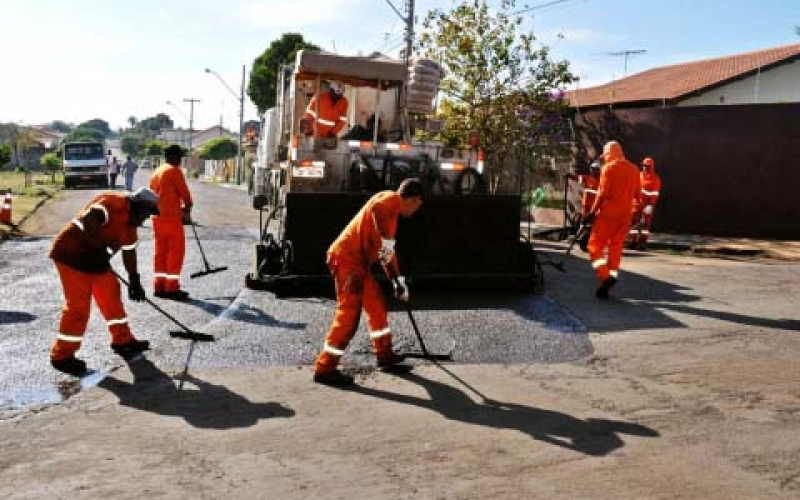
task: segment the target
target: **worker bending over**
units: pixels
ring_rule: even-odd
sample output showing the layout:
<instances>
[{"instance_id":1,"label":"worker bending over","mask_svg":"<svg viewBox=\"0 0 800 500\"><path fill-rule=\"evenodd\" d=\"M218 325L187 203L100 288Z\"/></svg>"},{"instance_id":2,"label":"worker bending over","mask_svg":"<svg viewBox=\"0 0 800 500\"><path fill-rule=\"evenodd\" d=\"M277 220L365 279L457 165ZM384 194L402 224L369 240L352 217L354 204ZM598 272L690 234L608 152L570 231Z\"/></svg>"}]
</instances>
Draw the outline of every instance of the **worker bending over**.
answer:
<instances>
[{"instance_id":1,"label":"worker bending over","mask_svg":"<svg viewBox=\"0 0 800 500\"><path fill-rule=\"evenodd\" d=\"M655 209L660 194L661 186L661 182L660 178L655 171L655 163L652 158L648 157L642 161L641 181L642 185L641 195L637 204L633 219L633 223L628 236L628 244L629 248L641 250L646 250Z\"/></svg>"},{"instance_id":2,"label":"worker bending over","mask_svg":"<svg viewBox=\"0 0 800 500\"><path fill-rule=\"evenodd\" d=\"M98 308L105 319L111 336L111 349L127 360L149 348L149 342L135 339L130 330L127 316L120 297L120 285L110 266L110 259L117 251L122 250L122 260L129 277L129 299L142 302L145 298L137 268L136 248L138 243L137 228L152 214L158 214L158 198L151 190L142 188L135 192L126 194L108 193L97 196L81 209L78 215L60 231L54 240L49 256L55 262L65 297L57 338L51 349L51 366L60 371L77 377L86 374L86 363L74 356L81 346L90 314L91 299L94 298Z\"/></svg>"}]
</instances>

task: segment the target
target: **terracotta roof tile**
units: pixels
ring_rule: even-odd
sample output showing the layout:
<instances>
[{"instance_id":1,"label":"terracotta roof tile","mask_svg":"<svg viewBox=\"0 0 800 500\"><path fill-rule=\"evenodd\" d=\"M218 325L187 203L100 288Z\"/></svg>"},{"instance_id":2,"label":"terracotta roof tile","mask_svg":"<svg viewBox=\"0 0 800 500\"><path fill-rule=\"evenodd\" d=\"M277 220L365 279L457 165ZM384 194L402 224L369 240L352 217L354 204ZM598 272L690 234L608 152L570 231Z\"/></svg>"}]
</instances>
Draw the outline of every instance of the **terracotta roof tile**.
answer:
<instances>
[{"instance_id":1,"label":"terracotta roof tile","mask_svg":"<svg viewBox=\"0 0 800 500\"><path fill-rule=\"evenodd\" d=\"M652 69L602 85L567 92L567 97L574 106L586 107L603 105L679 99L700 90L715 86L740 77L758 69L800 56L800 43L723 57L661 67Z\"/></svg>"}]
</instances>

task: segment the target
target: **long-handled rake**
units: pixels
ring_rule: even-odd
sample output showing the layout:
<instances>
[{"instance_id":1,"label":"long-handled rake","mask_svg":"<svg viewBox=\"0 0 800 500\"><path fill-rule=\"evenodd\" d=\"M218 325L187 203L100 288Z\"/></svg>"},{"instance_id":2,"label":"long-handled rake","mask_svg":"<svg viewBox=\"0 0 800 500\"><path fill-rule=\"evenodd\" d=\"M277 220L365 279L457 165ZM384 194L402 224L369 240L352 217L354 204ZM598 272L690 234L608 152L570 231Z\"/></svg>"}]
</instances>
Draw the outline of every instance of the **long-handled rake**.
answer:
<instances>
[{"instance_id":1,"label":"long-handled rake","mask_svg":"<svg viewBox=\"0 0 800 500\"><path fill-rule=\"evenodd\" d=\"M228 268L227 266L223 266L215 268L212 268L209 263L204 252L197 233L194 222L190 222L189 224L192 228L198 247L200 251L203 262L205 266L205 270L193 273L190 276L191 279L227 270Z\"/></svg>"},{"instance_id":2,"label":"long-handled rake","mask_svg":"<svg viewBox=\"0 0 800 500\"><path fill-rule=\"evenodd\" d=\"M185 339L193 341L199 341L212 342L216 340L213 335L193 331L181 322L168 313L151 300L146 297L144 299L147 303L182 329L182 331L169 331L170 337ZM119 274L116 271L112 270L114 274L126 287L130 287L130 284Z\"/></svg>"},{"instance_id":3,"label":"long-handled rake","mask_svg":"<svg viewBox=\"0 0 800 500\"><path fill-rule=\"evenodd\" d=\"M407 352L402 354L408 358L417 358L436 361L452 361L452 353L448 354L433 354L428 351L422 337L412 312L410 303L407 301L402 301L404 305L413 329L419 343L422 353L412 352ZM396 276L391 277L395 287L401 287Z\"/></svg>"}]
</instances>

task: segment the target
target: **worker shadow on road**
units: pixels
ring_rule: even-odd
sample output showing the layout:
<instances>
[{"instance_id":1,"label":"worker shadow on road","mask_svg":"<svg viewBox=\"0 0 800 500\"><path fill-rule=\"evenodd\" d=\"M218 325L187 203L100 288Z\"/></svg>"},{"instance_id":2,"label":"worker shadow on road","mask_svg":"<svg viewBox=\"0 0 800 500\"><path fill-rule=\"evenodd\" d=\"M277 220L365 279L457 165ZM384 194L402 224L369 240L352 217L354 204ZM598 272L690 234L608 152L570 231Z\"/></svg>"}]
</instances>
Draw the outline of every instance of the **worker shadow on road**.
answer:
<instances>
[{"instance_id":1,"label":"worker shadow on road","mask_svg":"<svg viewBox=\"0 0 800 500\"><path fill-rule=\"evenodd\" d=\"M171 376L163 372L144 356L128 364L134 380L130 382L110 376L101 381L98 386L111 392L117 396L121 405L166 416L180 417L193 427L221 430L254 426L260 420L270 418L287 418L295 416L294 410L276 402L255 403L221 385L216 385L187 374L179 375L183 383L179 385Z\"/></svg>"},{"instance_id":2,"label":"worker shadow on road","mask_svg":"<svg viewBox=\"0 0 800 500\"><path fill-rule=\"evenodd\" d=\"M536 440L592 456L604 456L625 445L620 434L644 437L660 437L658 431L637 423L593 418L581 419L565 413L547 409L496 401L486 397L442 365L438 366L468 389L479 396L482 402L476 402L465 392L449 385L420 376L413 372L397 374L400 378L419 385L427 391L429 398L424 398L391 392L376 388L357 386L350 390L364 395L404 404L409 404L437 412L447 419L487 427L516 430Z\"/></svg>"},{"instance_id":3,"label":"worker shadow on road","mask_svg":"<svg viewBox=\"0 0 800 500\"><path fill-rule=\"evenodd\" d=\"M235 298L231 297L222 297L220 298L212 298L204 300L193 298L188 299L184 303L188 305L194 306L216 317L222 317L229 320L245 322L259 326L280 328L292 330L304 330L308 324L300 322L291 322L281 321L259 309L251 306L243 302L235 302L232 307L229 302ZM216 300L224 300L227 299L226 305L222 305L214 302Z\"/></svg>"},{"instance_id":4,"label":"worker shadow on road","mask_svg":"<svg viewBox=\"0 0 800 500\"><path fill-rule=\"evenodd\" d=\"M612 290L610 300L598 300L593 296L597 280L589 263L571 257L567 262L570 271L567 275L550 270L546 272L548 292L562 305L576 314L584 322L589 330L598 333L632 330L683 328L688 327L675 313L719 320L739 325L794 331L800 331L800 321L796 319L767 317L741 314L735 304L723 302L711 296L701 296L691 288L645 275L623 270L619 282Z\"/></svg>"},{"instance_id":5,"label":"worker shadow on road","mask_svg":"<svg viewBox=\"0 0 800 500\"><path fill-rule=\"evenodd\" d=\"M19 323L25 323L34 321L37 317L27 312L15 311L0 310L0 325L14 324Z\"/></svg>"}]
</instances>

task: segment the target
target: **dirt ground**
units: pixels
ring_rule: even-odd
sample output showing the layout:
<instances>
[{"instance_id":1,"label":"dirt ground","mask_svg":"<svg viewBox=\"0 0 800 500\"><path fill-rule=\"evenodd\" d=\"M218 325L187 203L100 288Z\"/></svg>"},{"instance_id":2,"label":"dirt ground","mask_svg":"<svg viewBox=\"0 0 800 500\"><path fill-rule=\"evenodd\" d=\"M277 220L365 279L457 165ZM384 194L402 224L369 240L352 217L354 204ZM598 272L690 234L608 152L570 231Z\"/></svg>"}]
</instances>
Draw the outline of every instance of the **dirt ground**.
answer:
<instances>
[{"instance_id":1,"label":"dirt ground","mask_svg":"<svg viewBox=\"0 0 800 500\"><path fill-rule=\"evenodd\" d=\"M181 378L180 367L157 366L158 360L140 360L111 374L96 388L82 392L61 404L0 422L0 498L95 498L392 499L795 499L800 497L800 315L795 301L800 294L800 265L795 261L720 259L653 253L626 257L616 299L598 303L587 289L592 283L588 262L570 261L568 277L548 271L548 295L584 320L596 352L585 360L565 364L503 365L424 365L407 374L360 373L355 389L339 390L312 384L310 367L191 371L191 377Z\"/></svg>"}]
</instances>

